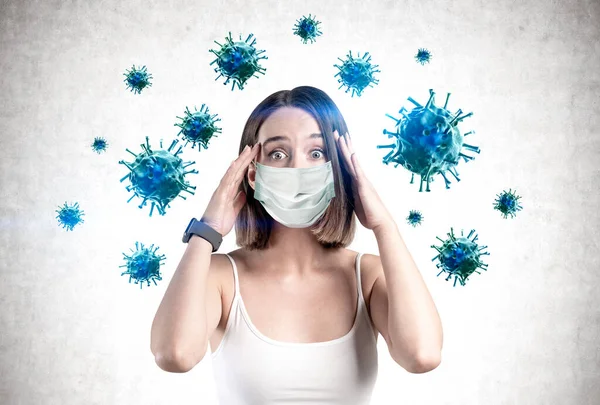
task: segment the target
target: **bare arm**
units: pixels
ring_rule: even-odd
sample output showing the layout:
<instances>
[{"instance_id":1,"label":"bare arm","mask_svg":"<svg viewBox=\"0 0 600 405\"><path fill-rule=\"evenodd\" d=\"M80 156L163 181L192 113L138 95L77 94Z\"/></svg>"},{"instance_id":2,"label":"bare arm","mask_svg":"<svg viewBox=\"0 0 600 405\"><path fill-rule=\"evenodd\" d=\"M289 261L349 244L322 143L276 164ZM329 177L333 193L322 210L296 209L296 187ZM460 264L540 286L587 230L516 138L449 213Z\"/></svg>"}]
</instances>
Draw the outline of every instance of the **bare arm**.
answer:
<instances>
[{"instance_id":1,"label":"bare arm","mask_svg":"<svg viewBox=\"0 0 600 405\"><path fill-rule=\"evenodd\" d=\"M210 293L207 289L211 259L212 245L204 239L192 234L181 260L171 280L155 316L151 331L151 350L155 357L156 362L162 370L173 372L186 372L202 359L206 351L208 341L207 330L207 298Z\"/></svg>"}]
</instances>

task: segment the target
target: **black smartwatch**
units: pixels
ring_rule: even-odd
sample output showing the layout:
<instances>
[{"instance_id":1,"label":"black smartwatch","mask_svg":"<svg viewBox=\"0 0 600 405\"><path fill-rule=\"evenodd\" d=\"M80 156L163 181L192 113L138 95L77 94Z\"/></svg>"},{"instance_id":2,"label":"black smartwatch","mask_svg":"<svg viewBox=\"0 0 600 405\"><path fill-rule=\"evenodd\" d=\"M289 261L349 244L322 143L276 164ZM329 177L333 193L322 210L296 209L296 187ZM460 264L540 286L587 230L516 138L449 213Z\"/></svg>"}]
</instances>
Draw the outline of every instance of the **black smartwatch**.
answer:
<instances>
[{"instance_id":1,"label":"black smartwatch","mask_svg":"<svg viewBox=\"0 0 600 405\"><path fill-rule=\"evenodd\" d=\"M197 218L192 218L185 231L182 240L183 243L188 243L190 238L194 234L208 241L212 244L213 248L212 252L216 252L220 246L222 239L222 235L218 232L205 223L196 219Z\"/></svg>"}]
</instances>

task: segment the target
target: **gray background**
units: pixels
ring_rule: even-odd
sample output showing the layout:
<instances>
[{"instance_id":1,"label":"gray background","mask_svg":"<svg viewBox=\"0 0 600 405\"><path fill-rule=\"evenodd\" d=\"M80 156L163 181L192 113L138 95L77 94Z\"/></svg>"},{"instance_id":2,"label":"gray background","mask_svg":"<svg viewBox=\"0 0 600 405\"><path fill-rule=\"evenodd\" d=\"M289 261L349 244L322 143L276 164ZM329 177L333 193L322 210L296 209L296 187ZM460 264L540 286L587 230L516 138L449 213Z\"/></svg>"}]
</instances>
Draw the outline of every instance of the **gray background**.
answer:
<instances>
[{"instance_id":1,"label":"gray background","mask_svg":"<svg viewBox=\"0 0 600 405\"><path fill-rule=\"evenodd\" d=\"M149 348L151 321L185 247L179 238L190 217L201 215L229 162L236 157L241 131L251 109L272 92L305 84L320 87L334 99L346 117L361 164L394 217L436 302L445 329L442 365L421 376L407 373L391 360L381 337L379 341L380 370L372 404L600 404L598 229L600 49L600 3L596 1L364 1L336 2L230 1L149 2L145 1L2 1L0 8L0 309L0 404L216 404L209 357L187 374L169 374L156 367ZM407 96L426 103L430 87L436 91L438 106L451 91L449 109L475 113L460 125L462 131L475 130L468 142L482 148L475 160L458 166L462 181L446 191L439 175L429 193L419 193L405 169L383 166L377 145L389 143L381 131L394 125L385 112L395 116L402 105L412 109ZM187 177L198 188L194 196L174 201L163 218L138 207L119 179L129 172L118 160L133 160L126 148L138 153L146 134L155 150L163 137L167 147L178 132L176 116L205 102L220 117L223 132L206 151L184 150L184 161L194 160L199 174ZM452 228L478 231L480 243L488 245L488 271L470 278L465 287L454 287L437 275L431 247ZM243 91L231 91L210 67L216 40L222 43L229 30L236 39L254 32L258 49L266 49L266 75L250 79ZM124 252L129 253L137 241L158 246L167 257L159 285L141 289L120 276ZM334 65L350 51L370 54L381 71L378 85L353 98L337 87ZM513 220L505 220L491 208L497 193L515 187L525 209ZM138 96L125 89L123 73L133 65L146 65L153 78L153 86ZM55 210L65 202L80 202L85 222L70 233L58 227ZM310 13L320 21L323 35L307 46L291 33L297 19ZM377 254L377 244L371 232L361 227L350 249ZM414 229L403 220L414 207L425 213L424 225ZM108 152L98 156L89 148L96 135L108 139ZM434 54L430 65L420 66L412 57L421 46ZM235 250L233 231L223 241L222 252Z\"/></svg>"}]
</instances>

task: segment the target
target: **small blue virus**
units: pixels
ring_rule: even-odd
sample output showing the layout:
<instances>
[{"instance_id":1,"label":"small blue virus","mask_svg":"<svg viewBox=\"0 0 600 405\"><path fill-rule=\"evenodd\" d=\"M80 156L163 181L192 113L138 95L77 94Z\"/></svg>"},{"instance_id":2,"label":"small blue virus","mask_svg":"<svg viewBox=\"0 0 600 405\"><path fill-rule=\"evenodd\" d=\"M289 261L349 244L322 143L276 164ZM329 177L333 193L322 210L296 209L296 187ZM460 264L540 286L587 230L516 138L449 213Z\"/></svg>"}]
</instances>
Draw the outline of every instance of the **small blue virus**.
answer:
<instances>
[{"instance_id":1,"label":"small blue virus","mask_svg":"<svg viewBox=\"0 0 600 405\"><path fill-rule=\"evenodd\" d=\"M128 274L129 276L129 283L134 280L135 284L139 284L141 290L145 281L149 287L151 280L157 286L156 280L162 280L160 272L161 261L165 260L165 255L157 255L156 252L159 248L158 247L154 248L154 244L148 248L142 243L136 241L136 250L130 249L133 253L130 257L126 253L122 253L126 262L126 264L119 266L128 268L125 272L121 273L121 276Z\"/></svg>"},{"instance_id":2,"label":"small blue virus","mask_svg":"<svg viewBox=\"0 0 600 405\"><path fill-rule=\"evenodd\" d=\"M203 103L199 112L194 106L195 112L191 113L187 106L185 112L186 116L184 118L180 117L176 117L182 120L182 123L177 123L173 125L180 127L181 129L177 135L183 134L183 139L187 141L184 146L191 142L192 144L192 150L198 142L198 152L202 148L207 149L210 138L217 137L216 133L221 133L222 129L215 126L215 123L221 120L219 118L215 119L217 113L211 116L208 111L208 107Z\"/></svg>"},{"instance_id":3,"label":"small blue virus","mask_svg":"<svg viewBox=\"0 0 600 405\"><path fill-rule=\"evenodd\" d=\"M129 89L136 94L140 94L143 89L147 87L151 87L150 79L152 79L152 75L147 73L145 65L140 69L136 69L134 64L131 71L124 73L126 77L124 81Z\"/></svg>"},{"instance_id":4,"label":"small blue virus","mask_svg":"<svg viewBox=\"0 0 600 405\"><path fill-rule=\"evenodd\" d=\"M446 280L447 281L453 276L455 276L454 285L455 287L457 279L463 287L469 276L474 272L481 274L476 268L480 268L486 271L488 265L481 262L480 256L489 254L488 252L480 252L488 247L484 246L479 247L475 242L477 239L477 235L471 240L470 238L476 230L472 229L468 236L464 237L461 229L461 237L456 238L453 232L453 228L451 228L451 232L447 234L450 237L445 241L437 237L435 237L444 244L440 247L433 245L431 247L437 250L439 254L432 259L432 261L438 259L440 263L436 265L437 269L442 268L438 276L444 271L448 273Z\"/></svg>"},{"instance_id":5,"label":"small blue virus","mask_svg":"<svg viewBox=\"0 0 600 405\"><path fill-rule=\"evenodd\" d=\"M223 85L228 84L231 79L233 82L231 90L233 91L236 85L242 91L245 84L248 79L253 76L258 78L257 73L263 74L267 69L258 65L260 59L269 59L265 56L259 56L266 50L257 50L254 46L256 39L249 43L248 42L253 36L252 32L243 42L240 34L240 41L233 42L230 31L224 46L216 41L213 41L221 48L217 51L211 49L208 51L215 54L217 58L210 63L211 66L216 62L218 67L213 70L219 74L215 81L224 76L227 78Z\"/></svg>"},{"instance_id":6,"label":"small blue virus","mask_svg":"<svg viewBox=\"0 0 600 405\"><path fill-rule=\"evenodd\" d=\"M414 175L418 173L421 177L419 192L423 190L423 181L427 183L426 192L430 191L429 183L433 180L434 175L439 173L445 180L446 189L449 189L450 182L444 173L446 171L453 175L456 180L460 181L459 175L456 169L460 156L467 162L475 158L461 153L461 148L465 148L472 152L480 154L480 148L464 143L464 138L475 131L467 132L462 136L457 126L462 120L473 115L472 111L462 116L462 109L453 114L446 108L451 93L447 93L446 102L442 108L435 106L434 101L435 92L430 89L430 96L427 103L424 107L409 96L408 100L417 106L406 115L406 110L403 106L399 112L404 118L398 119L386 114L390 118L396 122L395 133L384 129L382 134L387 134L389 138L395 138L395 143L387 145L378 145L377 149L386 148L394 149L383 158L383 164L395 163L395 167L401 165L412 173L410 184L414 184Z\"/></svg>"},{"instance_id":7,"label":"small blue virus","mask_svg":"<svg viewBox=\"0 0 600 405\"><path fill-rule=\"evenodd\" d=\"M519 211L523 208L518 201L521 197L515 194L510 188L508 192L505 190L501 193L497 195L497 199L495 200L494 209L500 211L505 219L510 215L512 219L516 214Z\"/></svg>"},{"instance_id":8,"label":"small blue virus","mask_svg":"<svg viewBox=\"0 0 600 405\"><path fill-rule=\"evenodd\" d=\"M128 178L131 184L126 187L127 191L133 191L134 195L127 201L128 203L136 196L143 198L140 209L146 205L147 199L153 202L149 213L151 218L155 205L161 215L165 215L165 210L170 207L169 203L178 196L184 200L187 199L180 192L185 191L193 195L196 187L186 182L185 175L199 172L195 170L185 171L187 167L195 163L195 161L185 162L178 156L182 150L182 145L174 154L170 152L179 140L173 141L167 150L163 150L162 138L160 142L161 149L156 151L151 150L148 136L146 136L146 144L141 144L143 152L137 155L128 149L125 150L135 157L134 162L118 161L123 164L131 171L119 181L121 182Z\"/></svg>"},{"instance_id":9,"label":"small blue virus","mask_svg":"<svg viewBox=\"0 0 600 405\"><path fill-rule=\"evenodd\" d=\"M99 154L106 151L106 149L108 145L107 140L101 137L96 137L93 142L91 146L94 151Z\"/></svg>"},{"instance_id":10,"label":"small blue virus","mask_svg":"<svg viewBox=\"0 0 600 405\"><path fill-rule=\"evenodd\" d=\"M420 211L415 210L411 210L409 213L408 217L406 219L408 224L412 225L414 227L421 224L423 219L424 219Z\"/></svg>"},{"instance_id":11,"label":"small blue virus","mask_svg":"<svg viewBox=\"0 0 600 405\"><path fill-rule=\"evenodd\" d=\"M305 45L310 39L311 44L316 41L316 37L322 35L322 33L317 26L321 23L313 19L310 13L308 17L304 16L300 19L298 19L294 27L294 34L298 36L302 39Z\"/></svg>"},{"instance_id":12,"label":"small blue virus","mask_svg":"<svg viewBox=\"0 0 600 405\"><path fill-rule=\"evenodd\" d=\"M84 216L84 212L79 209L79 205L77 202L70 206L65 202L64 206L55 211L58 213L57 218L60 226L62 225L63 229L67 229L67 231L72 231L75 226L84 222L81 216Z\"/></svg>"},{"instance_id":13,"label":"small blue virus","mask_svg":"<svg viewBox=\"0 0 600 405\"><path fill-rule=\"evenodd\" d=\"M373 87L374 84L378 84L379 80L374 78L373 74L380 71L375 69L380 65L372 65L370 62L371 57L368 51L361 58L359 53L357 58L353 57L350 50L345 61L338 57L338 59L342 62L342 66L335 64L333 65L340 70L334 77L339 76L338 83L342 83L338 89L340 89L344 86L347 86L346 93L352 90L352 98L355 94L360 97L362 95L362 91L367 87Z\"/></svg>"},{"instance_id":14,"label":"small blue virus","mask_svg":"<svg viewBox=\"0 0 600 405\"><path fill-rule=\"evenodd\" d=\"M422 65L423 65L430 62L432 56L429 50L428 50L424 48L419 48L417 53L415 56L415 60Z\"/></svg>"}]
</instances>

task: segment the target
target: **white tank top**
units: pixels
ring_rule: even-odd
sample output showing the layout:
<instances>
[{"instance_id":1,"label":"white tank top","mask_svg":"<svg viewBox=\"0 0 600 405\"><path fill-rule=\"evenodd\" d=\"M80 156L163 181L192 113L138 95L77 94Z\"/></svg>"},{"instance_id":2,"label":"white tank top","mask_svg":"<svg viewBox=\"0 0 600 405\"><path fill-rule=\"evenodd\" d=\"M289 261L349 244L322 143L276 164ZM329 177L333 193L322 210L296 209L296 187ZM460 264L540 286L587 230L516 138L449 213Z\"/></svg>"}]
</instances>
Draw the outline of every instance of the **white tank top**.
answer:
<instances>
[{"instance_id":1,"label":"white tank top","mask_svg":"<svg viewBox=\"0 0 600 405\"><path fill-rule=\"evenodd\" d=\"M240 294L237 267L232 257L227 255L233 266L235 285L235 293L223 338L216 350L211 355L214 377L220 405L282 405L286 404L303 405L368 405L378 372L377 344L362 292L359 263L362 254L357 254L356 273L358 289L358 300L357 311L352 329L346 335L330 341L309 343L296 343L276 341L260 333L251 321Z\"/></svg>"}]
</instances>

